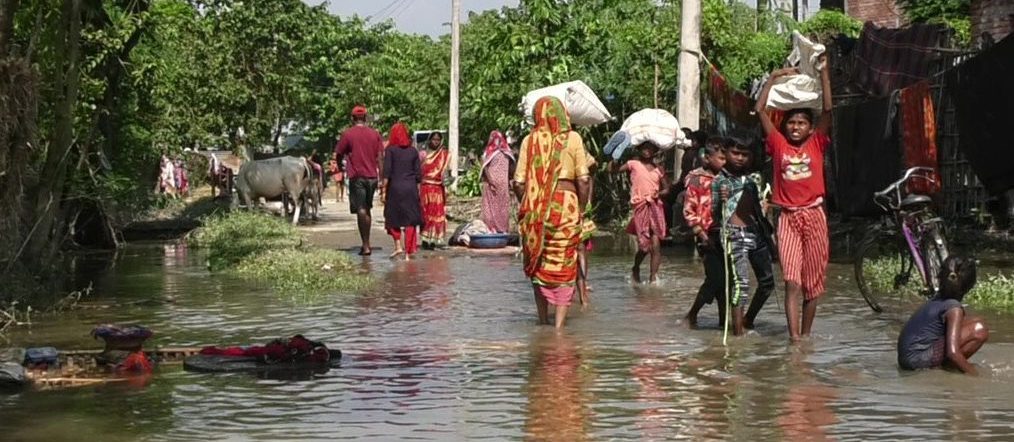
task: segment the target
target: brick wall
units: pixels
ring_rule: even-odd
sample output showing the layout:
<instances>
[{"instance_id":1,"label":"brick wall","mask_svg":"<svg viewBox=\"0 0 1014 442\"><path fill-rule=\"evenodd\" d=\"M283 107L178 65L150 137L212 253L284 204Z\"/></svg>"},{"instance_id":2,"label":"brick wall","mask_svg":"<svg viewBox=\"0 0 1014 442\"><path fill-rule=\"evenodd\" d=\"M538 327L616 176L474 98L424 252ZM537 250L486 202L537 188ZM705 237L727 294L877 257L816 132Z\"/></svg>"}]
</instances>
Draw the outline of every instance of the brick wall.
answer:
<instances>
[{"instance_id":1,"label":"brick wall","mask_svg":"<svg viewBox=\"0 0 1014 442\"><path fill-rule=\"evenodd\" d=\"M999 41L1014 31L1014 1L1010 0L972 0L971 5L971 15L972 33L973 41L978 41L979 37L983 32L987 32L992 36L995 41Z\"/></svg>"},{"instance_id":2,"label":"brick wall","mask_svg":"<svg viewBox=\"0 0 1014 442\"><path fill-rule=\"evenodd\" d=\"M903 12L894 0L845 0L845 10L848 15L863 22L870 21L879 26L883 27L896 28L904 26ZM1008 0L999 0L1001 2Z\"/></svg>"}]
</instances>

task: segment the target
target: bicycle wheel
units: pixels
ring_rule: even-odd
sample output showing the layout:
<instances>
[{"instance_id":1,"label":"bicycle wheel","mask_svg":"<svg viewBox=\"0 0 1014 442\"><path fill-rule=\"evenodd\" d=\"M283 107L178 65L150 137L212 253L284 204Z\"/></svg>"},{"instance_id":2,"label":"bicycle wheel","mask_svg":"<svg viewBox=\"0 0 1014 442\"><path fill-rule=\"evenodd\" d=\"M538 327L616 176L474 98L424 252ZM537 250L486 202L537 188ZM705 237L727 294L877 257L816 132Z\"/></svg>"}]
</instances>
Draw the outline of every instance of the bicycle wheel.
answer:
<instances>
[{"instance_id":1,"label":"bicycle wheel","mask_svg":"<svg viewBox=\"0 0 1014 442\"><path fill-rule=\"evenodd\" d=\"M897 235L877 230L871 230L859 243L853 264L856 281L861 294L871 309L878 313L883 311L883 302L890 296L897 296L905 291L905 287L909 286L911 272L914 267L910 256Z\"/></svg>"},{"instance_id":2,"label":"bicycle wheel","mask_svg":"<svg viewBox=\"0 0 1014 442\"><path fill-rule=\"evenodd\" d=\"M934 225L926 234L921 247L925 264L927 274L926 289L923 294L927 298L935 297L939 290L939 275L944 261L948 255L947 245L943 235L938 227Z\"/></svg>"}]
</instances>

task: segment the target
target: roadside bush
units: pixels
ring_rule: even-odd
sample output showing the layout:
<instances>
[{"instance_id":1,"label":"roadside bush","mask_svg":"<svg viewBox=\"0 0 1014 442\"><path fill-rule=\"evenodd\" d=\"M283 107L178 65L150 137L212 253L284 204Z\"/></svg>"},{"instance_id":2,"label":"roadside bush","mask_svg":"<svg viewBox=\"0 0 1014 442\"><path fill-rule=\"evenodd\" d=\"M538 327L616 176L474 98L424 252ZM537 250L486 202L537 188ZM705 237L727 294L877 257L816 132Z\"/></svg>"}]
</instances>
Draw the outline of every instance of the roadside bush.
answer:
<instances>
[{"instance_id":1,"label":"roadside bush","mask_svg":"<svg viewBox=\"0 0 1014 442\"><path fill-rule=\"evenodd\" d=\"M998 311L1014 311L1014 276L1000 272L993 272L989 273L980 271L977 283L965 298L965 302L976 307ZM895 273L899 266L899 258L894 257L890 258L881 258L867 263L864 267L865 274L871 277L871 284L877 289L884 292L896 291L893 288ZM919 296L919 292L922 288L921 278L917 270L913 269L913 273L908 283L897 290L899 296L904 297Z\"/></svg>"},{"instance_id":2,"label":"roadside bush","mask_svg":"<svg viewBox=\"0 0 1014 442\"><path fill-rule=\"evenodd\" d=\"M242 277L269 285L276 293L295 298L303 298L327 294L356 292L370 286L373 280L367 275L358 271L347 254L338 251L316 248L288 248L263 251L244 259L236 268L236 272Z\"/></svg>"},{"instance_id":3,"label":"roadside bush","mask_svg":"<svg viewBox=\"0 0 1014 442\"><path fill-rule=\"evenodd\" d=\"M287 248L294 248L301 244L302 238L295 227L280 218L261 213L249 211L235 211L224 214L208 217L203 220L203 226L190 235L189 242L193 247L208 249L208 264L210 269L215 271L236 265L249 256L272 249Z\"/></svg>"},{"instance_id":4,"label":"roadside bush","mask_svg":"<svg viewBox=\"0 0 1014 442\"><path fill-rule=\"evenodd\" d=\"M228 270L245 279L268 285L278 294L295 298L306 298L340 292L352 292L364 289L372 284L372 278L355 268L352 260L344 252L305 246L297 229L280 218L261 213L246 211L236 211L206 218L203 226L192 234L187 241L195 247L208 250L208 267L213 271Z\"/></svg>"}]
</instances>

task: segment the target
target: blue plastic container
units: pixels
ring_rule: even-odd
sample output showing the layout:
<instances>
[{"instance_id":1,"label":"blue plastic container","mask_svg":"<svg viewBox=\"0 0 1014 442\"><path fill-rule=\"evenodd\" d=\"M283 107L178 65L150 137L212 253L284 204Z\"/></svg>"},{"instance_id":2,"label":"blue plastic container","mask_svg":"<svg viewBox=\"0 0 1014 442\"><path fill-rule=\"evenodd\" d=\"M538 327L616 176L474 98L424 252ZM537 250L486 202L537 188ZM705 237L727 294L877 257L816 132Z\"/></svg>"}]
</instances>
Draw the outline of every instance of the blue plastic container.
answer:
<instances>
[{"instance_id":1,"label":"blue plastic container","mask_svg":"<svg viewBox=\"0 0 1014 442\"><path fill-rule=\"evenodd\" d=\"M479 234L470 236L469 247L479 249L492 249L503 248L507 246L510 239L510 234Z\"/></svg>"}]
</instances>

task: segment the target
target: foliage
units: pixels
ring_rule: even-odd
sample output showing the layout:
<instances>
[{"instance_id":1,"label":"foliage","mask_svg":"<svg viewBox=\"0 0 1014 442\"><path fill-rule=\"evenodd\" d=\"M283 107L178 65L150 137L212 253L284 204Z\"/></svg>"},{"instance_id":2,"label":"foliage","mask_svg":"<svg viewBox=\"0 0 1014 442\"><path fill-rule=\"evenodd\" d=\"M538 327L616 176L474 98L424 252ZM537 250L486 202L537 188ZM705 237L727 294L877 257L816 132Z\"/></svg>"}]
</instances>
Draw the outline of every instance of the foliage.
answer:
<instances>
[{"instance_id":1,"label":"foliage","mask_svg":"<svg viewBox=\"0 0 1014 442\"><path fill-rule=\"evenodd\" d=\"M302 237L292 225L277 217L251 211L235 211L225 214L215 215L205 219L202 227L192 233L189 239L191 245L197 248L207 249L209 267L213 270L220 270L236 265L248 257L276 248L293 248L302 243Z\"/></svg>"},{"instance_id":2,"label":"foliage","mask_svg":"<svg viewBox=\"0 0 1014 442\"><path fill-rule=\"evenodd\" d=\"M913 23L935 23L942 24L953 30L955 42L963 46L967 46L971 43L970 0L899 0L898 3L905 12L907 18Z\"/></svg>"},{"instance_id":3,"label":"foliage","mask_svg":"<svg viewBox=\"0 0 1014 442\"><path fill-rule=\"evenodd\" d=\"M372 279L358 270L346 253L337 251L318 248L285 248L267 250L245 259L236 267L236 271L240 276L269 285L275 292L284 296L306 299L325 294L352 293L368 288L372 283Z\"/></svg>"},{"instance_id":4,"label":"foliage","mask_svg":"<svg viewBox=\"0 0 1014 442\"><path fill-rule=\"evenodd\" d=\"M989 274L980 274L977 283L965 297L965 301L977 307L1000 311L1014 311L1014 275L1000 272ZM918 297L923 287L921 279L916 270L906 285L902 286L898 290L894 290L894 279L901 264L900 257L881 257L864 263L864 273L875 290L882 293L896 292L899 297Z\"/></svg>"},{"instance_id":5,"label":"foliage","mask_svg":"<svg viewBox=\"0 0 1014 442\"><path fill-rule=\"evenodd\" d=\"M303 246L303 239L294 226L280 218L261 213L246 211L237 211L205 218L203 226L189 236L191 246L207 250L209 267L213 271L232 270L244 278L270 285L279 294L296 297L362 290L370 285L370 277L360 274L346 254L335 251Z\"/></svg>"},{"instance_id":6,"label":"foliage","mask_svg":"<svg viewBox=\"0 0 1014 442\"><path fill-rule=\"evenodd\" d=\"M971 292L966 296L966 300L970 303L977 306L994 310L1003 311L1014 311L1014 275L1002 273L995 273L981 277Z\"/></svg>"},{"instance_id":7,"label":"foliage","mask_svg":"<svg viewBox=\"0 0 1014 442\"><path fill-rule=\"evenodd\" d=\"M741 3L728 4L721 0L703 0L702 5L702 49L719 68L731 84L741 89L748 89L749 81L760 77L781 65L791 48L789 39L768 29L760 29L745 24L758 23L756 12Z\"/></svg>"},{"instance_id":8,"label":"foliage","mask_svg":"<svg viewBox=\"0 0 1014 442\"><path fill-rule=\"evenodd\" d=\"M863 26L862 22L849 16L841 11L833 10L820 10L812 17L806 21L798 24L797 30L804 35L812 37L819 41L825 41L838 35L844 35L851 38L858 38L862 30Z\"/></svg>"},{"instance_id":9,"label":"foliage","mask_svg":"<svg viewBox=\"0 0 1014 442\"><path fill-rule=\"evenodd\" d=\"M472 168L468 169L464 175L460 176L457 183L456 194L463 197L473 197L481 195L481 177L480 173L481 165L474 165Z\"/></svg>"}]
</instances>

